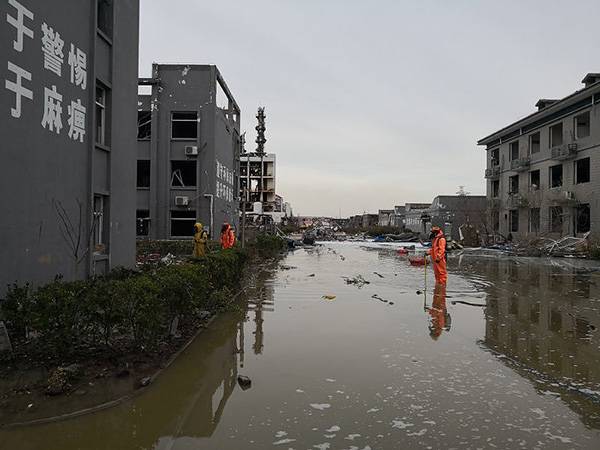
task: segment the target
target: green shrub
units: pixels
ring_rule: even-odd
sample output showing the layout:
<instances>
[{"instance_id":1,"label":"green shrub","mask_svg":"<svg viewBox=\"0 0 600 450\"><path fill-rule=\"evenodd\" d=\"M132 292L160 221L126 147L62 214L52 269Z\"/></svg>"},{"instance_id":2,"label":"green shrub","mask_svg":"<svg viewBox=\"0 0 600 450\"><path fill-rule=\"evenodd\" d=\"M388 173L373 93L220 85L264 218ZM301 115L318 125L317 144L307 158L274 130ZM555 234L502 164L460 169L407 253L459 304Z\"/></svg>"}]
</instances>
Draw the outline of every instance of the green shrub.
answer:
<instances>
[{"instance_id":1,"label":"green shrub","mask_svg":"<svg viewBox=\"0 0 600 450\"><path fill-rule=\"evenodd\" d=\"M12 341L19 342L26 340L27 330L31 328L32 302L30 284L21 285L13 284L8 289L5 300L1 304L3 316Z\"/></svg>"}]
</instances>

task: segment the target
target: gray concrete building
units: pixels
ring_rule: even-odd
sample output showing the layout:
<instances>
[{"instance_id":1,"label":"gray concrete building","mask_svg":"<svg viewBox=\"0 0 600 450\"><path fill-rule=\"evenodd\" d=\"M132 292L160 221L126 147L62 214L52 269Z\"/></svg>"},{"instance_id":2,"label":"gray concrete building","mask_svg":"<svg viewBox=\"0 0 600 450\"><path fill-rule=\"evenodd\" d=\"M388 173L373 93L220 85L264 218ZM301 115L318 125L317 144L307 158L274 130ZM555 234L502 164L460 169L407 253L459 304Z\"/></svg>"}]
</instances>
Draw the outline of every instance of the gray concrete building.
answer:
<instances>
[{"instance_id":1,"label":"gray concrete building","mask_svg":"<svg viewBox=\"0 0 600 450\"><path fill-rule=\"evenodd\" d=\"M394 210L381 210L381 208L378 212L378 226L385 227L391 226L395 226L395 214Z\"/></svg>"},{"instance_id":2,"label":"gray concrete building","mask_svg":"<svg viewBox=\"0 0 600 450\"><path fill-rule=\"evenodd\" d=\"M567 235L581 236L589 231L598 232L600 224L600 200L597 194L600 189L600 157L597 153L600 142L600 74L590 73L582 80L583 88L559 100L541 99L536 103L537 111L479 140L477 144L485 146L487 154L487 167L485 171L490 228L497 234L506 237L510 234L516 238L540 235L555 237Z\"/></svg>"},{"instance_id":3,"label":"gray concrete building","mask_svg":"<svg viewBox=\"0 0 600 450\"><path fill-rule=\"evenodd\" d=\"M443 229L446 236L458 241L463 239L460 232L460 227L468 224L473 225L479 233L485 233L485 228L487 205L486 196L466 195L441 195L434 198L427 212L429 216L429 222L425 231L429 232L431 226L437 226Z\"/></svg>"},{"instance_id":4,"label":"gray concrete building","mask_svg":"<svg viewBox=\"0 0 600 450\"><path fill-rule=\"evenodd\" d=\"M260 202L262 205L262 213L266 215L271 215L275 220L276 200L276 155L271 153L266 153L248 152L240 155L240 195L241 199L240 208L249 212L253 212L255 203Z\"/></svg>"},{"instance_id":5,"label":"gray concrete building","mask_svg":"<svg viewBox=\"0 0 600 450\"><path fill-rule=\"evenodd\" d=\"M228 222L237 228L238 222L239 189L238 185L239 165L239 156L241 148L240 129L240 109L216 66L212 65L186 65L154 64L151 78L139 79L139 85L150 92L138 95L138 120L136 233L139 238L168 239L186 238L193 235L193 226L196 221L202 222L209 230L211 238L218 238L222 222Z\"/></svg>"},{"instance_id":6,"label":"gray concrete building","mask_svg":"<svg viewBox=\"0 0 600 450\"><path fill-rule=\"evenodd\" d=\"M404 225L406 229L416 233L426 233L426 221L428 217L428 210L431 204L427 203L406 203L404 213Z\"/></svg>"},{"instance_id":7,"label":"gray concrete building","mask_svg":"<svg viewBox=\"0 0 600 450\"><path fill-rule=\"evenodd\" d=\"M112 267L133 265L135 261L135 151L137 62L138 54L139 0L52 0L10 0L0 2L0 62L3 80L0 89L0 131L3 141L0 157L0 232L2 247L0 254L0 297L5 292L7 283L20 282L44 283L59 274L70 280L105 273Z\"/></svg>"}]
</instances>

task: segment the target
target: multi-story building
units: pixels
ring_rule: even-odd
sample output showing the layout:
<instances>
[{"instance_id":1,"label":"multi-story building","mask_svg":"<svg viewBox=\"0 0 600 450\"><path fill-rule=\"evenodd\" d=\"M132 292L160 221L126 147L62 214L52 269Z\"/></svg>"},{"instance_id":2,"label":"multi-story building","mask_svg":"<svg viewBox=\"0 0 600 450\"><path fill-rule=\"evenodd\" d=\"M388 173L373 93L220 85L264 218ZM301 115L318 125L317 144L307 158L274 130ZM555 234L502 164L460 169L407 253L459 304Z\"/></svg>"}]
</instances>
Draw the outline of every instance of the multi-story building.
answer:
<instances>
[{"instance_id":1,"label":"multi-story building","mask_svg":"<svg viewBox=\"0 0 600 450\"><path fill-rule=\"evenodd\" d=\"M596 154L600 141L600 74L590 73L583 80L583 88L559 100L540 99L537 103L537 111L479 140L477 144L486 146L487 156L487 167L485 173L490 224L495 233L504 236L520 237L542 234L555 236L576 235L597 231L600 224L600 199L596 194L600 186L600 157Z\"/></svg>"},{"instance_id":2,"label":"multi-story building","mask_svg":"<svg viewBox=\"0 0 600 450\"><path fill-rule=\"evenodd\" d=\"M276 200L277 198L275 190L276 186L276 155L267 153L244 153L240 155L240 184L241 208L246 210L246 212L252 212L254 208L254 204L258 202L262 203L262 214L271 215L276 212Z\"/></svg>"},{"instance_id":3,"label":"multi-story building","mask_svg":"<svg viewBox=\"0 0 600 450\"><path fill-rule=\"evenodd\" d=\"M153 64L152 78L140 78L139 86L150 86L150 93L141 93L138 97L137 226L137 236L158 239L186 238L193 235L195 222L200 220L207 228L212 238L218 237L221 223L228 222L237 228L238 218L238 165L241 146L240 131L240 110L218 69L213 65L177 65Z\"/></svg>"},{"instance_id":4,"label":"multi-story building","mask_svg":"<svg viewBox=\"0 0 600 450\"><path fill-rule=\"evenodd\" d=\"M135 263L134 205L135 147L135 113L138 48L139 0L52 0L12 0L0 2L0 63L4 69L0 98L0 131L3 141L0 157L0 232L2 247L0 254L0 296L10 282L42 283L61 273L67 280L105 273L113 266L129 266Z\"/></svg>"}]
</instances>

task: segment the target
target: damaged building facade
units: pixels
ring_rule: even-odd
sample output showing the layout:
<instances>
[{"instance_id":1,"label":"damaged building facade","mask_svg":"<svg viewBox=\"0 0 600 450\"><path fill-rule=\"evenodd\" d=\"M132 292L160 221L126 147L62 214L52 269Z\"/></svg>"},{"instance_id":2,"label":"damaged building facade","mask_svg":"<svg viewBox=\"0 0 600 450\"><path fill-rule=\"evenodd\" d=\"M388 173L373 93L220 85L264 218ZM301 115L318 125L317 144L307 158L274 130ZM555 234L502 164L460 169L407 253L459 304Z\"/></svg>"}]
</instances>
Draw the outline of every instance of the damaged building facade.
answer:
<instances>
[{"instance_id":1,"label":"damaged building facade","mask_svg":"<svg viewBox=\"0 0 600 450\"><path fill-rule=\"evenodd\" d=\"M271 153L250 152L240 155L240 179L239 183L241 200L240 207L248 213L259 212L255 210L255 205L258 203L262 204L260 213L266 215L273 215L276 211L277 207L276 184L276 155Z\"/></svg>"},{"instance_id":2,"label":"damaged building facade","mask_svg":"<svg viewBox=\"0 0 600 450\"><path fill-rule=\"evenodd\" d=\"M458 241L462 241L465 236L461 231L461 227L467 225L472 226L477 233L485 233L487 203L486 196L468 195L441 195L434 198L427 212L429 222L426 228L426 232L429 232L431 226L437 226L443 229L446 236Z\"/></svg>"},{"instance_id":3,"label":"damaged building facade","mask_svg":"<svg viewBox=\"0 0 600 450\"><path fill-rule=\"evenodd\" d=\"M0 91L0 132L3 142L0 158L0 198L2 249L0 256L0 296L4 294L7 284L17 282L45 283L60 274L69 280L106 273L114 266L131 266L135 263L134 204L136 101L139 9L139 0L56 0L49 2L34 0L11 0L0 2L0 60L4 69Z\"/></svg>"},{"instance_id":4,"label":"damaged building facade","mask_svg":"<svg viewBox=\"0 0 600 450\"><path fill-rule=\"evenodd\" d=\"M541 99L536 104L538 111L505 127L478 141L479 145L485 146L487 154L487 167L485 172L490 229L502 236L522 237L541 234L555 237L567 235L581 236L590 231L597 232L600 221L600 201L596 194L600 186L600 158L596 153L600 144L600 74L590 72L582 81L585 87L561 99Z\"/></svg>"},{"instance_id":5,"label":"damaged building facade","mask_svg":"<svg viewBox=\"0 0 600 450\"><path fill-rule=\"evenodd\" d=\"M194 232L194 223L200 221L209 231L211 238L218 238L222 223L227 222L238 228L238 186L239 156L241 148L240 129L240 110L216 65L154 64L151 78L142 78L138 81L142 91L138 97L138 117L136 233L138 238L171 239L191 237Z\"/></svg>"}]
</instances>

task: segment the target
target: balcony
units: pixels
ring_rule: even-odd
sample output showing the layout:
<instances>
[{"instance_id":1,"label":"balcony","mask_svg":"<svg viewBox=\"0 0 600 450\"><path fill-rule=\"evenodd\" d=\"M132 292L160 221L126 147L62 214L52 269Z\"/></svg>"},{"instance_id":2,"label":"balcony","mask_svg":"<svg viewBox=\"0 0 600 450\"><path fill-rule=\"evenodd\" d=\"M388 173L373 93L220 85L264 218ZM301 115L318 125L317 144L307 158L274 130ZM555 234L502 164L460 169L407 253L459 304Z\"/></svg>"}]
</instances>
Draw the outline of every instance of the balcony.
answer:
<instances>
[{"instance_id":1,"label":"balcony","mask_svg":"<svg viewBox=\"0 0 600 450\"><path fill-rule=\"evenodd\" d=\"M529 201L527 197L521 194L516 193L518 194L510 194L507 203L509 208L513 209L518 208L525 208L529 207Z\"/></svg>"},{"instance_id":2,"label":"balcony","mask_svg":"<svg viewBox=\"0 0 600 450\"><path fill-rule=\"evenodd\" d=\"M575 157L577 153L577 143L573 143L569 144L565 144L551 148L551 158L554 160L561 161L570 159Z\"/></svg>"},{"instance_id":3,"label":"balcony","mask_svg":"<svg viewBox=\"0 0 600 450\"><path fill-rule=\"evenodd\" d=\"M531 163L530 157L520 157L522 158L515 159L511 161L511 170L519 172L528 170L530 166L530 161Z\"/></svg>"},{"instance_id":4,"label":"balcony","mask_svg":"<svg viewBox=\"0 0 600 450\"><path fill-rule=\"evenodd\" d=\"M569 206L576 206L579 202L576 197L574 192L565 190L561 188L551 188L548 194L548 198L550 202L556 205Z\"/></svg>"},{"instance_id":5,"label":"balcony","mask_svg":"<svg viewBox=\"0 0 600 450\"><path fill-rule=\"evenodd\" d=\"M501 168L499 165L491 168L486 169L485 172L485 178L490 179L494 179L499 177L501 172Z\"/></svg>"}]
</instances>

